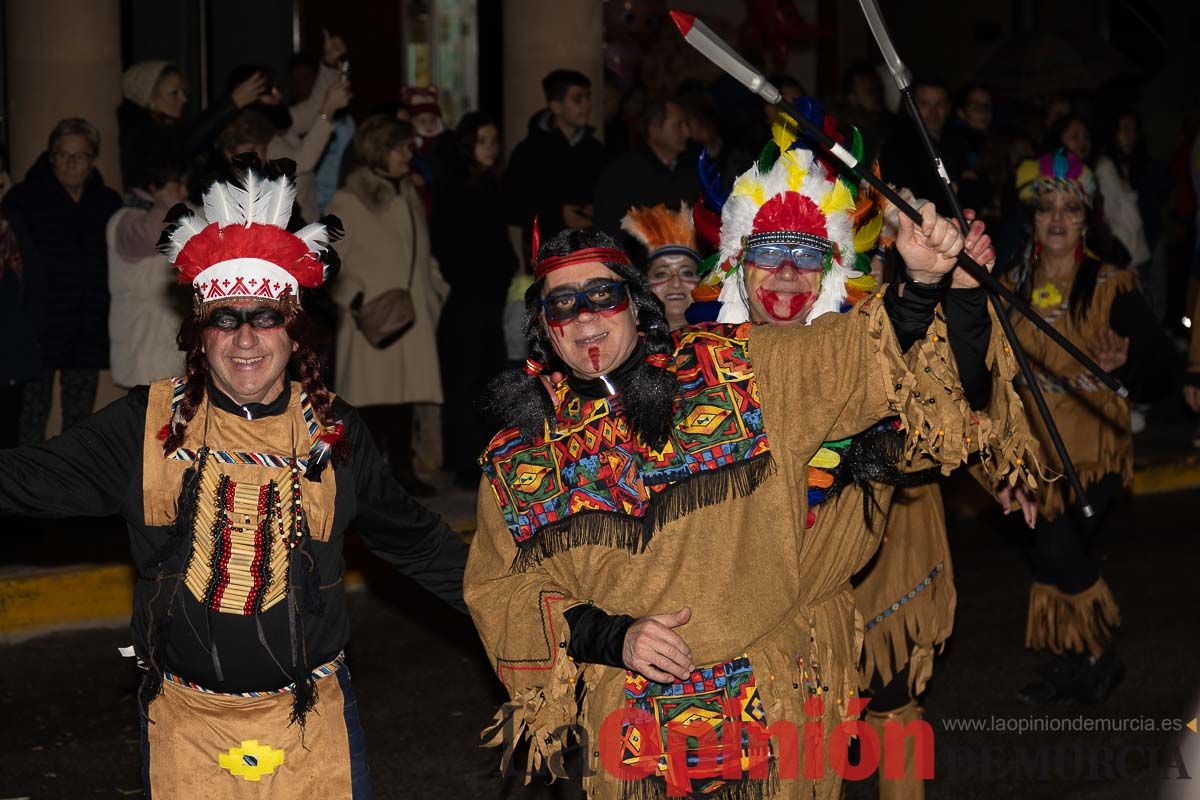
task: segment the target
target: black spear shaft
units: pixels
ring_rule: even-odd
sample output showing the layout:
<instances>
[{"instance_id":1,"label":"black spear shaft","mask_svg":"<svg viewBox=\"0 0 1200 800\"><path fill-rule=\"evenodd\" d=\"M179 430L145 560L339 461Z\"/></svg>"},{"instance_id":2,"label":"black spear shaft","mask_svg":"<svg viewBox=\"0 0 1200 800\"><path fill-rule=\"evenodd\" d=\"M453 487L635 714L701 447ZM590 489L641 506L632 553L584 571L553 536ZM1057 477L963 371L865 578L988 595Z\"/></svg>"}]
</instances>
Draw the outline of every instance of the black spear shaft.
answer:
<instances>
[{"instance_id":1,"label":"black spear shaft","mask_svg":"<svg viewBox=\"0 0 1200 800\"><path fill-rule=\"evenodd\" d=\"M1025 354L1019 344L1011 321L997 294L989 292L989 299L1015 357L1023 379L1029 390L1046 427L1047 432L1063 466L1063 471L1076 494L1081 512L1085 518L1091 518L1094 513L1056 424L1049 410L1040 386ZM969 225L932 138L915 102L911 85L902 90L903 100L928 156L941 180L945 196L965 236ZM1084 355L1084 364L1095 373L1108 375Z\"/></svg>"}]
</instances>

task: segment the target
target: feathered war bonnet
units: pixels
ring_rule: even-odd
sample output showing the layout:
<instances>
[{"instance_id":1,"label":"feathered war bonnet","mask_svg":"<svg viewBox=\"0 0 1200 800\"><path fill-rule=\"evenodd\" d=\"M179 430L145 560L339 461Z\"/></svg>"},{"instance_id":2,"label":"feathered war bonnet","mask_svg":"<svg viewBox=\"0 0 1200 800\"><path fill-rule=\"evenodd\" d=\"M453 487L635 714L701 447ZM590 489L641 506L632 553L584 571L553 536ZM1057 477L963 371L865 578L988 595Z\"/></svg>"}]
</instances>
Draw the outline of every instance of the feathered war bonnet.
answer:
<instances>
[{"instance_id":1,"label":"feathered war bonnet","mask_svg":"<svg viewBox=\"0 0 1200 800\"><path fill-rule=\"evenodd\" d=\"M234 180L216 182L203 194L204 216L197 215L185 204L176 205L167 217L169 223L159 242L159 249L177 269L179 282L193 287L196 310L202 313L230 300L253 299L285 306L300 303L300 288L318 288L337 274L340 264L336 252L328 245L341 237L343 231L337 217L329 215L292 233L286 229L295 203L294 162L283 160L271 161L264 170L252 154L234 158Z\"/></svg>"},{"instance_id":2,"label":"feathered war bonnet","mask_svg":"<svg viewBox=\"0 0 1200 800\"><path fill-rule=\"evenodd\" d=\"M757 163L737 178L727 198L720 199L701 167L706 203L721 214L717 267L705 276L704 282L711 286L721 285L719 322L740 323L750 319L744 283L743 263L748 245L770 243L811 244L826 252L819 293L808 321L828 312L841 312L877 286L870 272L870 254L877 244L883 221L882 209L872 193L860 191L857 185L840 177L835 165L796 138L795 123L785 113L772 128L772 141L765 146ZM798 111L845 145L857 158L862 156L862 140L856 128L849 127L849 138L839 131L836 120L811 98L797 100Z\"/></svg>"}]
</instances>

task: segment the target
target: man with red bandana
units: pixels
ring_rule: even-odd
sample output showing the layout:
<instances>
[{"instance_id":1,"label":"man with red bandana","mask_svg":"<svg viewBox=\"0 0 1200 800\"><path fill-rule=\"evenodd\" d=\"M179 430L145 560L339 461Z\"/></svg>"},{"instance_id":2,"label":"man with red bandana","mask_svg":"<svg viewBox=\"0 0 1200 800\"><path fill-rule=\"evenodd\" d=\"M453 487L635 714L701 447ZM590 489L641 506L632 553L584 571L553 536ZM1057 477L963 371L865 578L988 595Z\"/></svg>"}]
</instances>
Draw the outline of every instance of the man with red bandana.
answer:
<instances>
[{"instance_id":1,"label":"man with red bandana","mask_svg":"<svg viewBox=\"0 0 1200 800\"><path fill-rule=\"evenodd\" d=\"M985 450L996 474L1027 478L1031 438L973 412L966 395L987 392L1000 412L1015 402L1007 373L980 362L959 374L935 309L950 286L953 258L964 242L954 225L926 208L921 225L902 227L897 246L909 269L906 283L860 294L851 313L826 315L809 325L716 324L668 332L667 320L647 281L608 235L593 231L563 231L537 250L534 282L526 295L527 365L494 381L489 402L506 424L483 453L477 523L463 591L493 666L511 698L497 715L488 743L505 746L504 769L524 740L528 741L527 773L570 778L562 750L574 741L583 745L584 788L592 798L638 795L836 798L841 789L838 770L807 771L778 731L823 730L830 763L840 763L833 728L861 712L857 678L859 623L848 579L878 546L877 535L860 523L835 527L819 538L807 532L816 500L807 484L812 462L827 443L851 439L886 418L900 419L892 469L923 463L949 470L973 450ZM773 178L782 187L820 181L824 190L770 205L770 228L746 232L748 246L768 245L784 252L756 251L755 256L793 267L812 250L849 275L856 257L849 218L854 195L803 151L784 150ZM790 287L774 286L755 298L792 317L834 302L824 296L796 301ZM823 235L800 233L787 215L795 209L826 221ZM843 278L833 309L850 301Z\"/></svg>"}]
</instances>

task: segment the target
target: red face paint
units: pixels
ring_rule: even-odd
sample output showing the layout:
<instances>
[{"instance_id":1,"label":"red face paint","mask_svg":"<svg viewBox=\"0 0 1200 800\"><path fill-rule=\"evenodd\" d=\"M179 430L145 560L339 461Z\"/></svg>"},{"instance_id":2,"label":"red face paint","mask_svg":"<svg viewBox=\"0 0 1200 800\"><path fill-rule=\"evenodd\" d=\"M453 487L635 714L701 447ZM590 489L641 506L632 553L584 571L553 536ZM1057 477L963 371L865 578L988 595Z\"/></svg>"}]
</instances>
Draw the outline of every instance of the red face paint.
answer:
<instances>
[{"instance_id":1,"label":"red face paint","mask_svg":"<svg viewBox=\"0 0 1200 800\"><path fill-rule=\"evenodd\" d=\"M593 345L588 348L588 355L592 364L593 371L598 372L600 364L600 347Z\"/></svg>"},{"instance_id":2,"label":"red face paint","mask_svg":"<svg viewBox=\"0 0 1200 800\"><path fill-rule=\"evenodd\" d=\"M756 291L759 300L768 315L777 320L784 321L793 321L805 308L815 295L810 292L804 292L783 296L775 292L759 287ZM783 301L786 296L786 302Z\"/></svg>"}]
</instances>

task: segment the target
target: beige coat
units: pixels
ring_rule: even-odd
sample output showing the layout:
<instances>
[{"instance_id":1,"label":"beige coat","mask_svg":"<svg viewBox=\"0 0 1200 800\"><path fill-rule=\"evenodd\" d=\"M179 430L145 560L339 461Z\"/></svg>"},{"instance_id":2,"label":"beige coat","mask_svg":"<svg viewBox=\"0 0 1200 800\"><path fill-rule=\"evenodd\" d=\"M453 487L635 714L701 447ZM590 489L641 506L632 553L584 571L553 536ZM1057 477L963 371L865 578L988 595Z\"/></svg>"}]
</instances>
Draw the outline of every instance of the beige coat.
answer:
<instances>
[{"instance_id":1,"label":"beige coat","mask_svg":"<svg viewBox=\"0 0 1200 800\"><path fill-rule=\"evenodd\" d=\"M157 206L150 209L122 208L111 217L106 227L109 271L108 278L111 301L109 312L110 361L113 381L119 386L129 388L184 373L184 356L176 341L186 307L186 293L179 290L175 271L165 257L153 251L153 238L138 236L139 228L152 229L152 236L156 239L165 210Z\"/></svg>"},{"instance_id":2,"label":"beige coat","mask_svg":"<svg viewBox=\"0 0 1200 800\"><path fill-rule=\"evenodd\" d=\"M355 406L409 403L441 403L443 399L435 336L437 321L449 290L430 251L429 237L421 199L407 180L398 194L390 182L364 169L355 170L332 199L328 211L341 219L347 235L336 246L343 268L330 287L340 311L336 361L337 393ZM389 289L407 287L411 273L415 323L398 341L381 350L373 347L356 327L348 309L358 291L369 301Z\"/></svg>"}]
</instances>

